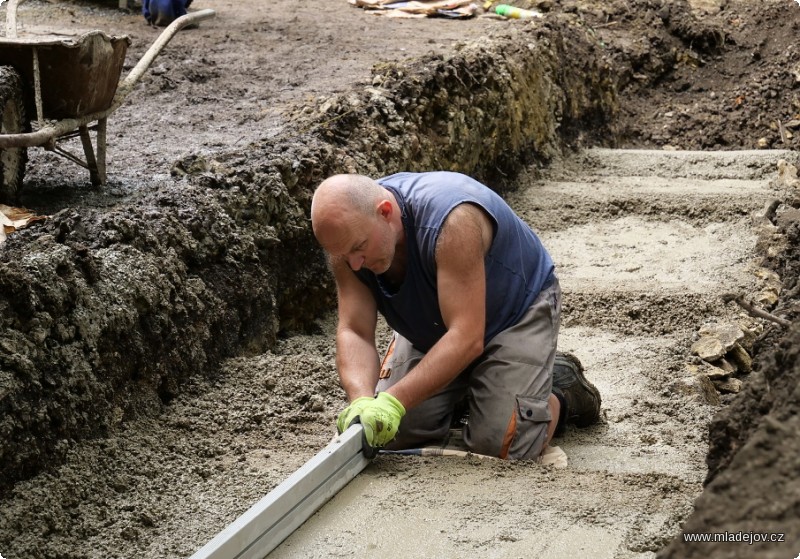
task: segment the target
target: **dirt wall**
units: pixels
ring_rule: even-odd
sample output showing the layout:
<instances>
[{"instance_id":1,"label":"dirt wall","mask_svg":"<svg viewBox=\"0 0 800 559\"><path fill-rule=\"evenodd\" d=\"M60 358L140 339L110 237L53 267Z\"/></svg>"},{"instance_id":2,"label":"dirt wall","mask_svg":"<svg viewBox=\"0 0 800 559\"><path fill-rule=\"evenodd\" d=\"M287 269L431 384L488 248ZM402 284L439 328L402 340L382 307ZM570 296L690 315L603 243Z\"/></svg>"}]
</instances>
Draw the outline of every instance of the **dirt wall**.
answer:
<instances>
[{"instance_id":1,"label":"dirt wall","mask_svg":"<svg viewBox=\"0 0 800 559\"><path fill-rule=\"evenodd\" d=\"M695 502L695 511L683 525L683 534L672 541L657 557L661 558L750 557L776 559L793 555L800 546L800 536L796 529L800 508L800 437L800 330L795 322L790 328L771 323L756 344L756 371L750 375L744 390L714 417L709 430L708 474L704 492ZM772 213L778 245L786 248L773 254L764 253L762 263L781 275L784 289L782 298L771 311L782 318L796 320L799 311L798 298L800 291L800 225L796 189L800 184L795 180L785 201ZM684 541L683 535L700 533L730 534L731 541L697 543ZM740 538L759 538L751 543Z\"/></svg>"},{"instance_id":2,"label":"dirt wall","mask_svg":"<svg viewBox=\"0 0 800 559\"><path fill-rule=\"evenodd\" d=\"M0 421L0 479L4 485L31 475L65 453L65 440L107 435L127 419L156 413L179 392L182 381L196 372L212 375L222 357L269 347L282 329L303 327L331 305L331 285L322 257L311 237L306 216L313 187L328 174L355 171L373 175L437 167L471 173L501 188L503 178L530 161L546 161L566 144L580 140L584 129L601 136L617 108L614 82L595 38L567 15L541 27L520 29L500 38L467 45L453 57L427 57L406 67L386 66L374 69L373 87L321 101L312 112L297 112L295 126L274 140L210 158L193 156L177 162L173 172L187 179L146 188L107 211L63 210L42 226L9 238L0 258Z\"/></svg>"}]
</instances>

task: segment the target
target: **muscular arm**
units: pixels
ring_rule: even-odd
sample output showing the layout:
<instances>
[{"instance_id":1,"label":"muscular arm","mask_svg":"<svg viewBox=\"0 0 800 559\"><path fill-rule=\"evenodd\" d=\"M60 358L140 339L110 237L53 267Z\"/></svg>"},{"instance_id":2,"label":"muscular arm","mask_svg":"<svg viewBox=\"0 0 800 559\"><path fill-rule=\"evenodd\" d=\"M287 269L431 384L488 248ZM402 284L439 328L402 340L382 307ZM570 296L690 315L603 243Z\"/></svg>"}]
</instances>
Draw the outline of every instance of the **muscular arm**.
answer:
<instances>
[{"instance_id":1,"label":"muscular arm","mask_svg":"<svg viewBox=\"0 0 800 559\"><path fill-rule=\"evenodd\" d=\"M431 349L409 375L387 391L394 396L408 409L420 403L437 392L455 378L463 369L483 352L486 317L485 301L486 293L484 258L492 242L493 230L491 221L481 209L471 204L461 204L453 210L444 223L436 249L438 299L447 332Z\"/></svg>"},{"instance_id":2,"label":"muscular arm","mask_svg":"<svg viewBox=\"0 0 800 559\"><path fill-rule=\"evenodd\" d=\"M338 321L336 339L337 344L336 361L341 383L350 401L362 396L373 396L378 379L380 363L375 343L375 332L377 321L377 308L374 300L367 287L356 278L343 258L333 257L331 263L337 286L338 304Z\"/></svg>"}]
</instances>

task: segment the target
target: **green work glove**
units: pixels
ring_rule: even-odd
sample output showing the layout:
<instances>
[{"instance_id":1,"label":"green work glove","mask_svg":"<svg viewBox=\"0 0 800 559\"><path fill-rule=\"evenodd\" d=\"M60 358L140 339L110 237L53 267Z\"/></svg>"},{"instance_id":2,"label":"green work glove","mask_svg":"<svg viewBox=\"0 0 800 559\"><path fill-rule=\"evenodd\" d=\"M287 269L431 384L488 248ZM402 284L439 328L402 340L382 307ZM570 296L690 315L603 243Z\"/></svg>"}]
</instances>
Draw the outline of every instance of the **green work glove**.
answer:
<instances>
[{"instance_id":1,"label":"green work glove","mask_svg":"<svg viewBox=\"0 0 800 559\"><path fill-rule=\"evenodd\" d=\"M373 401L374 397L358 397L349 404L339 415L337 419L337 429L340 434L344 432L361 413L365 405Z\"/></svg>"},{"instance_id":2,"label":"green work glove","mask_svg":"<svg viewBox=\"0 0 800 559\"><path fill-rule=\"evenodd\" d=\"M385 392L381 392L371 401L366 403L360 411L360 421L363 427L367 443L372 447L382 447L394 439L399 427L400 422L406 411L403 405L393 396Z\"/></svg>"}]
</instances>

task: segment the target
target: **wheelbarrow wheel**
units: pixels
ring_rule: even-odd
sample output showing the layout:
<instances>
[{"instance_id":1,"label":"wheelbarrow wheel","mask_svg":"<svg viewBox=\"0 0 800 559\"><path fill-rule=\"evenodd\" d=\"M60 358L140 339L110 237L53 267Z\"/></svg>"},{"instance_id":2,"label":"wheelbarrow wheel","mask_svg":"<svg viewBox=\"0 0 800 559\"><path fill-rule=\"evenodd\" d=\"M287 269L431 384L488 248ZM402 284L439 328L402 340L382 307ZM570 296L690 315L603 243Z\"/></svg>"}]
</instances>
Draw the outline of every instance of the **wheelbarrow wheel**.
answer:
<instances>
[{"instance_id":1,"label":"wheelbarrow wheel","mask_svg":"<svg viewBox=\"0 0 800 559\"><path fill-rule=\"evenodd\" d=\"M28 131L28 122L26 116L21 77L14 68L7 66L0 66L0 107L2 111L0 123L0 133L5 134L22 133ZM27 149L23 147L0 149L0 203L15 203L22 187L27 159Z\"/></svg>"}]
</instances>

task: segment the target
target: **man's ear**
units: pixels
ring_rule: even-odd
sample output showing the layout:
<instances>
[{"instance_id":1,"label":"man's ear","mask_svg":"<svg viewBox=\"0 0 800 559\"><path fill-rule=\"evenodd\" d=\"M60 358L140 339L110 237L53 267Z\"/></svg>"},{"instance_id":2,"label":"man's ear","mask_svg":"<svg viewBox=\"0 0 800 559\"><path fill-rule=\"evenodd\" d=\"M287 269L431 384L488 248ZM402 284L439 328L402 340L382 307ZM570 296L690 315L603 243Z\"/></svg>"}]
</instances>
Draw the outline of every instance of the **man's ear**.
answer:
<instances>
[{"instance_id":1,"label":"man's ear","mask_svg":"<svg viewBox=\"0 0 800 559\"><path fill-rule=\"evenodd\" d=\"M379 203L377 208L379 214L382 218L387 219L391 216L393 210L391 202L388 200L384 200Z\"/></svg>"}]
</instances>

